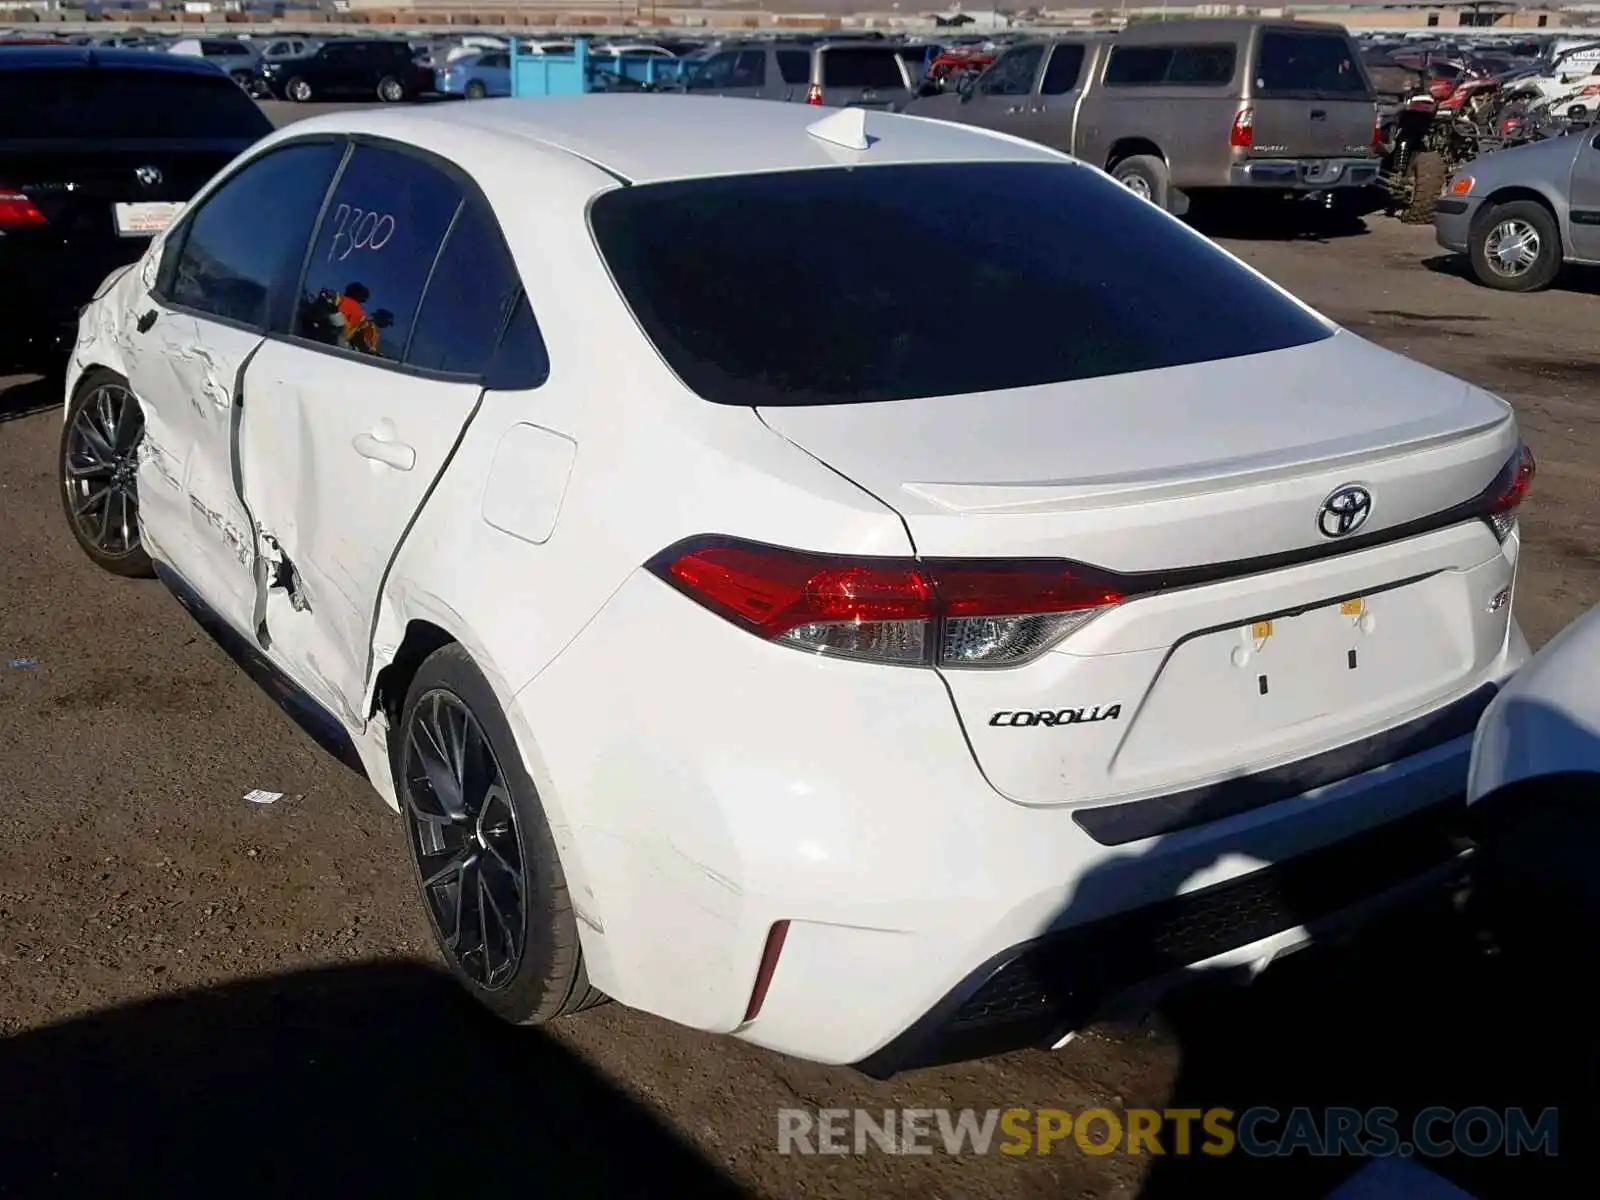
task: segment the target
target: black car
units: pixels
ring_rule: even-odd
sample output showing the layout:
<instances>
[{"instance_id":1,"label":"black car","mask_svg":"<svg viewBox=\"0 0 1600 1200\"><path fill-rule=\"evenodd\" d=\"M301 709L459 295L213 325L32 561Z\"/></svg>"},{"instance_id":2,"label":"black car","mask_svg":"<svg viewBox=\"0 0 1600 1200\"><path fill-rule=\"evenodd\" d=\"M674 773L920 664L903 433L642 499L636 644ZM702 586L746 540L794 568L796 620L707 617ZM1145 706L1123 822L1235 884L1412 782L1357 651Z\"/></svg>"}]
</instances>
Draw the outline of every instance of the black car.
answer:
<instances>
[{"instance_id":1,"label":"black car","mask_svg":"<svg viewBox=\"0 0 1600 1200\"><path fill-rule=\"evenodd\" d=\"M331 99L376 98L389 102L410 100L435 89L432 70L416 61L415 52L402 40L343 38L321 45L317 50L304 56L265 61L258 70L253 89L259 95L302 102Z\"/></svg>"},{"instance_id":2,"label":"black car","mask_svg":"<svg viewBox=\"0 0 1600 1200\"><path fill-rule=\"evenodd\" d=\"M226 73L203 59L88 46L0 46L0 281L0 360L5 367L39 360L73 345L79 311L111 271L138 258L166 218L227 162L273 129L264 113Z\"/></svg>"}]
</instances>

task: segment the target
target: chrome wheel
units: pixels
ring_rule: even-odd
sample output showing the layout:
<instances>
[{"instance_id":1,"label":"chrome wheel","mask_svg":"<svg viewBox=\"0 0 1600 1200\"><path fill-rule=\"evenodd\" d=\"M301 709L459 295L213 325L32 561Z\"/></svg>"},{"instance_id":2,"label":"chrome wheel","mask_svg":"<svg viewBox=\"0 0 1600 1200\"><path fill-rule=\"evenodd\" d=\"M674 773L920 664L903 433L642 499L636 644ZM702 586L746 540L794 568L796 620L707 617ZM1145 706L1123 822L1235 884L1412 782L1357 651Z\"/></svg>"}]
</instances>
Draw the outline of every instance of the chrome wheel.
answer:
<instances>
[{"instance_id":1,"label":"chrome wheel","mask_svg":"<svg viewBox=\"0 0 1600 1200\"><path fill-rule=\"evenodd\" d=\"M287 91L290 99L301 103L308 102L312 96L311 86L303 80L297 79L290 82Z\"/></svg>"},{"instance_id":2,"label":"chrome wheel","mask_svg":"<svg viewBox=\"0 0 1600 1200\"><path fill-rule=\"evenodd\" d=\"M1127 189L1143 199L1152 200L1152 191L1149 181L1139 174L1129 174L1119 180Z\"/></svg>"},{"instance_id":3,"label":"chrome wheel","mask_svg":"<svg viewBox=\"0 0 1600 1200\"><path fill-rule=\"evenodd\" d=\"M143 413L136 399L123 386L107 383L97 387L78 409L69 431L63 466L63 484L66 494L68 513L81 540L108 558L123 558L140 550L136 485L137 448L144 429Z\"/></svg>"},{"instance_id":4,"label":"chrome wheel","mask_svg":"<svg viewBox=\"0 0 1600 1200\"><path fill-rule=\"evenodd\" d=\"M1542 248L1542 240L1538 231L1528 222L1518 217L1499 222L1489 233L1485 241L1484 258L1491 271L1504 278L1516 278L1527 274L1538 261Z\"/></svg>"},{"instance_id":5,"label":"chrome wheel","mask_svg":"<svg viewBox=\"0 0 1600 1200\"><path fill-rule=\"evenodd\" d=\"M510 791L487 737L468 707L452 692L437 689L418 698L406 736L401 779L402 802L426 904L442 944L466 978L487 991L502 988L516 976L526 941L526 908L523 840Z\"/></svg>"},{"instance_id":6,"label":"chrome wheel","mask_svg":"<svg viewBox=\"0 0 1600 1200\"><path fill-rule=\"evenodd\" d=\"M386 102L393 103L398 102L404 99L404 90L402 86L397 80L387 79L380 84L379 91L380 99Z\"/></svg>"}]
</instances>

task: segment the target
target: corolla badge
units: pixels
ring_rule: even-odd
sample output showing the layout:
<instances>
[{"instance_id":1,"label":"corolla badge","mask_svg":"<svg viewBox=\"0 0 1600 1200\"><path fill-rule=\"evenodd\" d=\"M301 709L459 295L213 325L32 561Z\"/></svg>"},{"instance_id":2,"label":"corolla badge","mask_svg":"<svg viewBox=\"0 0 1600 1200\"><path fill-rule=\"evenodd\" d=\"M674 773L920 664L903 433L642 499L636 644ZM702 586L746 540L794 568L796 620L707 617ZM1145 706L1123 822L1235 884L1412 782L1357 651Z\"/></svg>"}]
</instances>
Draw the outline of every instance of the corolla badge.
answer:
<instances>
[{"instance_id":1,"label":"corolla badge","mask_svg":"<svg viewBox=\"0 0 1600 1200\"><path fill-rule=\"evenodd\" d=\"M135 169L135 177L139 184L145 187L153 187L160 184L163 179L163 174L158 167L151 165L145 165Z\"/></svg>"},{"instance_id":2,"label":"corolla badge","mask_svg":"<svg viewBox=\"0 0 1600 1200\"><path fill-rule=\"evenodd\" d=\"M1366 488L1356 485L1346 485L1336 490L1325 499L1319 511L1317 521L1320 532L1330 538L1339 538L1351 535L1363 527L1370 516L1372 505L1372 496Z\"/></svg>"}]
</instances>

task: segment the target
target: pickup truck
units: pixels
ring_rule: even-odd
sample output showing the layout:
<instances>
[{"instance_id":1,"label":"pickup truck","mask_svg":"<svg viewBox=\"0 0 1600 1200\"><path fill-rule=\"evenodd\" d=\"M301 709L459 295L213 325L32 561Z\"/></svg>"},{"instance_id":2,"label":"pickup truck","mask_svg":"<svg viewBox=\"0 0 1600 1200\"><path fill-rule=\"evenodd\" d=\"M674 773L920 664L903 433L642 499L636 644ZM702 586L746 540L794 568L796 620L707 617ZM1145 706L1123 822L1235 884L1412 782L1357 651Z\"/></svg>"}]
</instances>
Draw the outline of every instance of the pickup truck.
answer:
<instances>
[{"instance_id":1,"label":"pickup truck","mask_svg":"<svg viewBox=\"0 0 1600 1200\"><path fill-rule=\"evenodd\" d=\"M1132 190L1172 212L1183 213L1194 193L1235 189L1267 193L1331 196L1377 183L1380 166L1376 95L1356 49L1344 27L1322 22L1204 18L1137 24L1117 34L1067 36L1027 41L1008 47L983 74L954 94L917 98L903 107L909 114L983 126L1051 146L1104 169Z\"/></svg>"}]
</instances>

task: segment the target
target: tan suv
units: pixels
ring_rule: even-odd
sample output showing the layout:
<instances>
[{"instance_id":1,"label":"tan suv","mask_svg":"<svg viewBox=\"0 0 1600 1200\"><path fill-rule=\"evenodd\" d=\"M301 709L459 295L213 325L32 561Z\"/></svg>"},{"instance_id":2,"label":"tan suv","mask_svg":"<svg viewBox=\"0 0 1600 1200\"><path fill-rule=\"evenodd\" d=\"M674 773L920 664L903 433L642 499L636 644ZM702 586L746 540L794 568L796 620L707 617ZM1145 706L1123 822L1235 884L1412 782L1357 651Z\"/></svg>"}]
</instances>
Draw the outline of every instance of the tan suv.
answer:
<instances>
[{"instance_id":1,"label":"tan suv","mask_svg":"<svg viewBox=\"0 0 1600 1200\"><path fill-rule=\"evenodd\" d=\"M908 113L994 128L1055 147L1105 169L1131 189L1172 211L1182 211L1193 192L1239 188L1265 192L1328 193L1369 186L1377 180L1376 99L1356 48L1343 27L1315 22L1192 19L1138 24L1114 36L1087 35L1026 42L1010 47L972 84L957 94L916 99L904 108Z\"/></svg>"}]
</instances>

